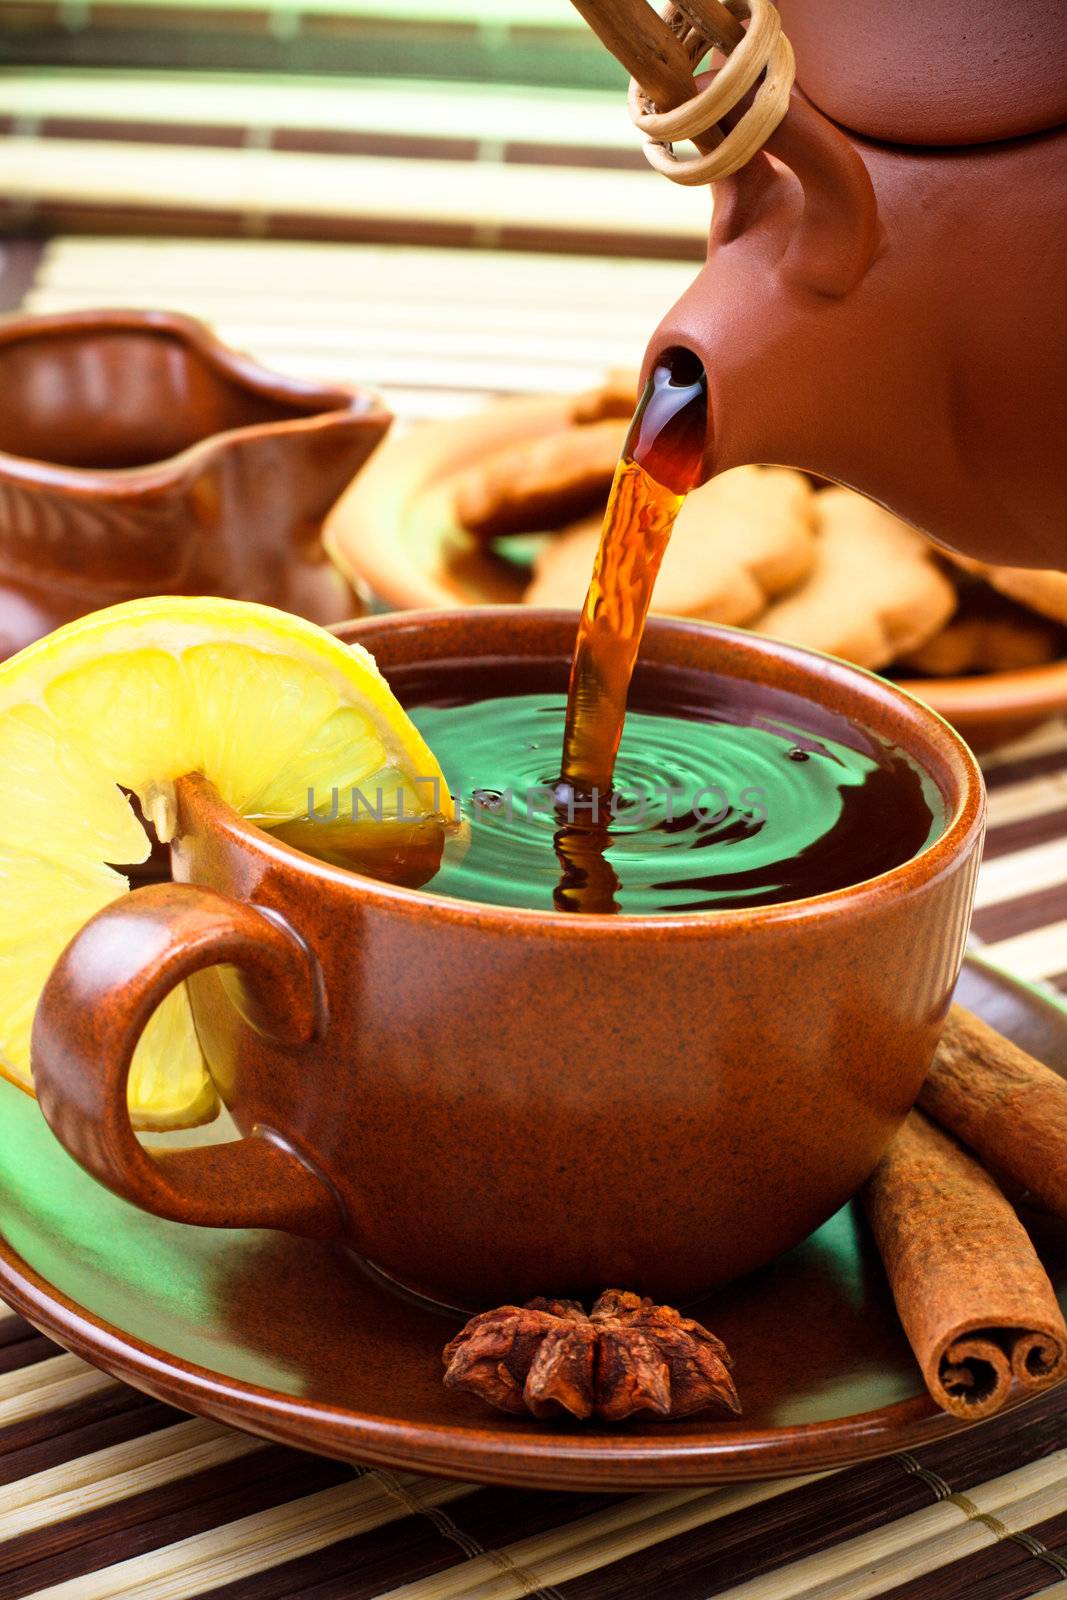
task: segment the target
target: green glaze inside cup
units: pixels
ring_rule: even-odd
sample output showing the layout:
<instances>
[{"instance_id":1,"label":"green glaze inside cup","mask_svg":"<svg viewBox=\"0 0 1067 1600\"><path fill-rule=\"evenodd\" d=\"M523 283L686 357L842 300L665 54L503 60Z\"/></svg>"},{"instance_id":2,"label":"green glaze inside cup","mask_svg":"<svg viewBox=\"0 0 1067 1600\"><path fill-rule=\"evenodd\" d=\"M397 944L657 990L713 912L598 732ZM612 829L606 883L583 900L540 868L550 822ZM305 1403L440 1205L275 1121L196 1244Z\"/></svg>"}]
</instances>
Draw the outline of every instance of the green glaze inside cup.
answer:
<instances>
[{"instance_id":1,"label":"green glaze inside cup","mask_svg":"<svg viewBox=\"0 0 1067 1600\"><path fill-rule=\"evenodd\" d=\"M498 667L473 663L461 674L453 669L410 706L412 716L442 764L464 829L446 842L439 869L424 886L464 900L532 908L649 915L773 904L845 887L879 875L921 851L944 827L945 805L936 785L908 755L847 716L820 710L798 696L714 674L686 674L651 668L634 688L611 793L577 796L558 786L558 768L566 695L521 672L502 683Z\"/></svg>"},{"instance_id":2,"label":"green glaze inside cup","mask_svg":"<svg viewBox=\"0 0 1067 1600\"><path fill-rule=\"evenodd\" d=\"M412 854L398 873L409 885L475 904L574 913L655 916L743 909L803 900L878 878L920 854L944 832L951 801L916 748L878 723L876 699L823 703L808 692L716 665L684 663L646 651L635 674L613 787L605 793L574 794L559 779L569 661L565 652L525 653L517 620L512 650L433 655L438 625L426 618L426 652L390 661L390 632L374 638L388 678L442 765L450 791L437 797L453 824L437 851ZM315 810L293 841L319 858L379 875L373 856L360 857L350 823L374 821L376 800L372 790L314 795ZM859 691L880 681L841 665ZM397 882L399 846L384 871Z\"/></svg>"}]
</instances>

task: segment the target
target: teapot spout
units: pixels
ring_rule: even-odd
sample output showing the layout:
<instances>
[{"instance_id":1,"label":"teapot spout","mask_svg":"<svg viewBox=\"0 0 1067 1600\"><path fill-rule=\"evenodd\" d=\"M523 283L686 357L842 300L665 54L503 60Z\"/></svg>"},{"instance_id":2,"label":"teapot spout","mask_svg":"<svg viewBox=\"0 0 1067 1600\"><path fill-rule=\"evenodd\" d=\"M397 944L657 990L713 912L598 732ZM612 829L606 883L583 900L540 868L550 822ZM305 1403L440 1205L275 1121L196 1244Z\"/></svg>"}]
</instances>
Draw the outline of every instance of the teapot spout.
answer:
<instances>
[{"instance_id":1,"label":"teapot spout","mask_svg":"<svg viewBox=\"0 0 1067 1600\"><path fill-rule=\"evenodd\" d=\"M649 344L645 371L651 371L671 344L689 347L703 360L711 388L708 434L701 470L702 481L729 466L767 458L751 453L761 425L748 417L746 404L730 393L730 374L740 360L746 367L754 351L775 338L773 317L767 325L767 312L782 313L786 305L840 301L857 288L879 255L883 242L876 197L867 167L850 141L793 90L787 114L769 138L766 147L735 174L717 182L707 261L696 281L669 314ZM745 111L744 101L726 118L727 126Z\"/></svg>"},{"instance_id":2,"label":"teapot spout","mask_svg":"<svg viewBox=\"0 0 1067 1600\"><path fill-rule=\"evenodd\" d=\"M851 141L876 197L880 224L868 264L852 285L832 294L795 266L803 264L805 191L792 174L766 161L767 171L743 170L720 185L708 256L696 280L664 320L648 347L647 370L672 346L687 346L701 359L708 374L709 418L700 478L753 461L791 466L856 489L950 549L997 564L1054 568L1067 566L1067 483L1061 469L1063 437L1067 437L1067 339L1056 289L1067 271L1061 216L1067 199L1067 129L979 148L925 149Z\"/></svg>"}]
</instances>

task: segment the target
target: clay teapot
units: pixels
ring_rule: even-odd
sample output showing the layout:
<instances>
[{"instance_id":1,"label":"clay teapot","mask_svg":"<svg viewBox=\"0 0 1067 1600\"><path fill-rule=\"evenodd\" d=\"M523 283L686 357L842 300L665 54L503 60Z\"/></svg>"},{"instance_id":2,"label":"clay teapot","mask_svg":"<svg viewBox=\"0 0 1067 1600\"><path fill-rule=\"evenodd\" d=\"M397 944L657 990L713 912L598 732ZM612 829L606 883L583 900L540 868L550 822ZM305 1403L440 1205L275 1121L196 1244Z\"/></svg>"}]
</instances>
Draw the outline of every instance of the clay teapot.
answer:
<instances>
[{"instance_id":1,"label":"clay teapot","mask_svg":"<svg viewBox=\"0 0 1067 1600\"><path fill-rule=\"evenodd\" d=\"M930 0L886 6L882 0L780 0L780 42L764 55L765 74L696 143L711 152L768 98L777 60L779 89L795 52L795 83L785 82L779 121L752 156L716 181L707 263L650 341L649 365L670 345L688 345L700 355L709 373L711 404L703 476L751 461L791 465L858 489L949 547L989 561L1043 567L1067 567L1067 328L1062 289L1067 277L1067 15L1059 0L1036 0L1009 20L995 0ZM710 90L716 74L690 75L712 41L727 49L725 74L739 39L779 29L778 13L764 0L727 0L728 15L712 0L684 0L660 22L642 0L575 0L577 6L638 80L630 110L646 133L651 164L686 182L707 181L670 147L699 89Z\"/></svg>"},{"instance_id":2,"label":"clay teapot","mask_svg":"<svg viewBox=\"0 0 1067 1600\"><path fill-rule=\"evenodd\" d=\"M328 625L362 614L365 604L327 557L319 538L323 517L387 431L391 416L372 395L340 386L326 387L272 374L221 344L203 324L172 312L88 311L0 320L0 660L68 619L119 600L163 592L208 593L267 602Z\"/></svg>"}]
</instances>

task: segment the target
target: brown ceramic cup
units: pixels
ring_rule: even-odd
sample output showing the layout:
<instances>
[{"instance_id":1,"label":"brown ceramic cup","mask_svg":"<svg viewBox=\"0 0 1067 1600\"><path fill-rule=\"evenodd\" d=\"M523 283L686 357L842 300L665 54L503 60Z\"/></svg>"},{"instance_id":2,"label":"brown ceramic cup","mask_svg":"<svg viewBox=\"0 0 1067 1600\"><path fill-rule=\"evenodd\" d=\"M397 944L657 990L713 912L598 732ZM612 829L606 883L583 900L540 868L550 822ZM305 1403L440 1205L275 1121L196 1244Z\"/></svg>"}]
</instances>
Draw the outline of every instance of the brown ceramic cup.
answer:
<instances>
[{"instance_id":1,"label":"brown ceramic cup","mask_svg":"<svg viewBox=\"0 0 1067 1600\"><path fill-rule=\"evenodd\" d=\"M169 311L102 310L0 319L0 659L64 622L119 600L161 593L209 593L270 603L329 625L362 613L363 602L323 550L320 535L323 517L386 433L391 417L374 395L341 386L324 386L273 374L221 344L204 324Z\"/></svg>"},{"instance_id":2,"label":"brown ceramic cup","mask_svg":"<svg viewBox=\"0 0 1067 1600\"><path fill-rule=\"evenodd\" d=\"M875 879L818 897L768 907L640 918L507 909L384 884L317 861L273 839L230 811L202 778L182 780L174 883L139 890L104 910L73 939L47 984L34 1025L34 1069L42 1109L63 1144L100 1181L151 1212L202 1226L271 1227L339 1239L393 1281L463 1309L530 1295L628 1285L679 1302L763 1264L817 1227L859 1187L916 1097L960 968L983 832L983 782L969 750L935 714L891 684L844 664L740 632L656 617L648 626L642 659L788 688L853 718L910 753L946 799L947 827L923 853ZM185 978L212 1077L244 1138L212 1148L148 1153L133 1136L126 1108L126 1072L143 1024L165 993ZM490 607L479 611L399 614L349 625L342 636L366 643L387 673L425 663L436 694L447 684L448 662L490 656L506 679L511 661L555 689L564 683L575 632L574 615Z\"/></svg>"}]
</instances>

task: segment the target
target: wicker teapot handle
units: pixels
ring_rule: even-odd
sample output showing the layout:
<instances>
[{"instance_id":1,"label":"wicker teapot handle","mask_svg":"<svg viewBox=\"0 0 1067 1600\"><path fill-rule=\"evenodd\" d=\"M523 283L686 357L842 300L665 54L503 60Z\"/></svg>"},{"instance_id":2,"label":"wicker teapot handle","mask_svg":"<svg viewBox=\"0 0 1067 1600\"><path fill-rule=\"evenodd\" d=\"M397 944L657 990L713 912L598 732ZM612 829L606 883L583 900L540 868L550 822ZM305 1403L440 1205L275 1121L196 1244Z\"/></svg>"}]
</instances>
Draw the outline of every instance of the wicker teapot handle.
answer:
<instances>
[{"instance_id":1,"label":"wicker teapot handle","mask_svg":"<svg viewBox=\"0 0 1067 1600\"><path fill-rule=\"evenodd\" d=\"M645 155L655 170L684 185L709 183L738 171L761 149L787 113L795 71L794 53L782 30L777 8L768 0L678 0L661 17L643 0L572 0L578 10L609 49L631 73L629 104L632 120L645 136ZM698 88L692 73L712 46L726 54L725 64L705 88ZM751 104L727 134L716 125L761 80ZM682 139L692 140L700 154L687 158L677 156L672 145Z\"/></svg>"},{"instance_id":2,"label":"wicker teapot handle","mask_svg":"<svg viewBox=\"0 0 1067 1600\"><path fill-rule=\"evenodd\" d=\"M792 240L781 262L781 275L797 287L833 297L845 295L862 279L884 244L873 186L862 157L842 132L799 95L793 95L794 57L772 0L675 0L661 17L646 0L571 0L578 11L631 74L630 111L646 138L645 153L652 166L676 182L691 185L713 182L743 172L744 180L765 190L779 181L760 152L765 148L799 180L805 201ZM725 55L725 63L702 88L692 75L712 46ZM756 88L748 105L727 132L717 124ZM674 154L673 141L689 138L700 153L687 159Z\"/></svg>"}]
</instances>

